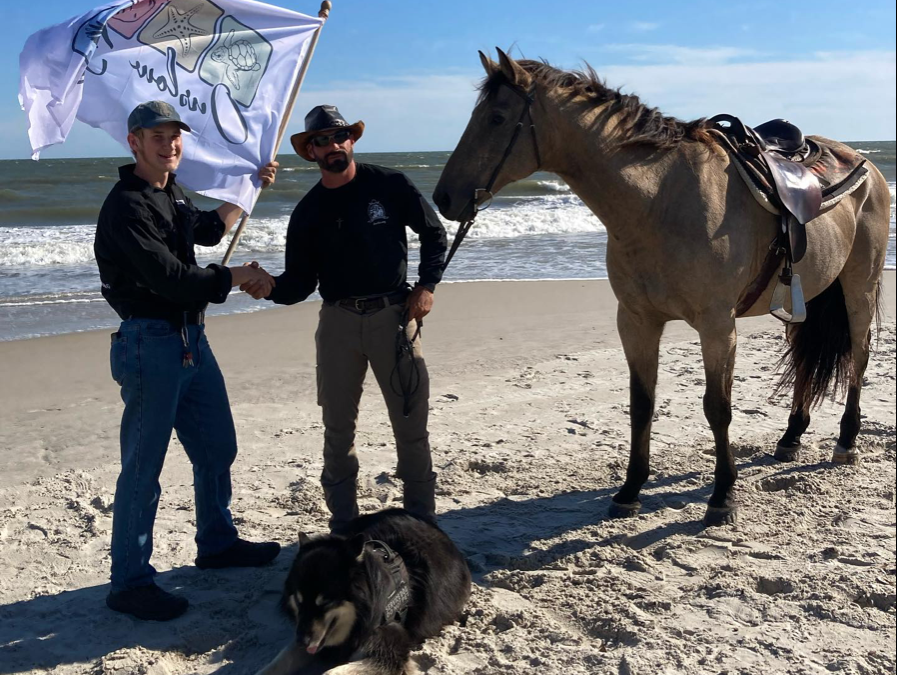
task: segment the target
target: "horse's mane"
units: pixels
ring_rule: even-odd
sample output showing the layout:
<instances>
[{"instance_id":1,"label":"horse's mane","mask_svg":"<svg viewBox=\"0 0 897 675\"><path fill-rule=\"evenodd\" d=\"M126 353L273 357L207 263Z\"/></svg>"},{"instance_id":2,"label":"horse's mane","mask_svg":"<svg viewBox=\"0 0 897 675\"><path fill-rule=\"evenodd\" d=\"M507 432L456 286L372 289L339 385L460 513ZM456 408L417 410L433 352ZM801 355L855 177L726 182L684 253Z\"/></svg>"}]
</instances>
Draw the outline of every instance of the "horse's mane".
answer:
<instances>
[{"instance_id":1,"label":"horse's mane","mask_svg":"<svg viewBox=\"0 0 897 675\"><path fill-rule=\"evenodd\" d=\"M571 97L579 96L593 101L595 107L611 102L610 112L620 114L620 125L623 135L622 145L647 145L662 149L672 149L687 140L711 144L715 141L705 128L706 117L689 122L684 122L674 117L664 115L656 108L651 108L641 102L636 95L621 93L619 89L609 89L588 63L583 71L563 71L543 61L519 60L518 64L537 81L551 90L568 91ZM478 102L490 97L504 84L509 83L501 70L497 69L481 82Z\"/></svg>"}]
</instances>

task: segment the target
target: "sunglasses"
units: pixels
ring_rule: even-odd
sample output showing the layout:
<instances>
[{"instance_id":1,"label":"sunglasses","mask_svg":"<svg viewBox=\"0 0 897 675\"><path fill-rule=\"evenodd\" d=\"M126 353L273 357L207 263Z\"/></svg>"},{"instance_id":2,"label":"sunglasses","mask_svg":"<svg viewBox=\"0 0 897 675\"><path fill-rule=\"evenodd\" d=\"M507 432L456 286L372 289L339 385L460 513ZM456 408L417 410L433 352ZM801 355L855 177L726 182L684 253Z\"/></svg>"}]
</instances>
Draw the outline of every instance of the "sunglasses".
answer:
<instances>
[{"instance_id":1,"label":"sunglasses","mask_svg":"<svg viewBox=\"0 0 897 675\"><path fill-rule=\"evenodd\" d=\"M316 135L311 138L311 142L318 147L327 147L332 143L341 144L347 141L351 136L351 132L348 130L341 130L332 134L324 135Z\"/></svg>"}]
</instances>

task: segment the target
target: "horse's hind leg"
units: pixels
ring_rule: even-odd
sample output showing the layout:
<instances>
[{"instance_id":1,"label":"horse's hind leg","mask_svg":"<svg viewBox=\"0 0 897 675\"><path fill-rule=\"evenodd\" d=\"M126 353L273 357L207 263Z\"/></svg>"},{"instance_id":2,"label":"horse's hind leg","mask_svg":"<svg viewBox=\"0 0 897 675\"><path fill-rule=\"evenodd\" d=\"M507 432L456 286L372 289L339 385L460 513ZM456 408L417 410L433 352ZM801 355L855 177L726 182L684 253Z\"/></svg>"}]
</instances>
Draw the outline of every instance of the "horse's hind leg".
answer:
<instances>
[{"instance_id":1,"label":"horse's hind leg","mask_svg":"<svg viewBox=\"0 0 897 675\"><path fill-rule=\"evenodd\" d=\"M848 258L838 277L842 289L849 328L850 342L849 366L846 370L847 388L846 406L841 420L839 439L831 460L838 463L855 463L858 458L855 442L860 429L860 397L864 373L868 362L871 337L870 329L879 309L880 280L888 245L891 196L886 181L873 166L872 173L865 186L868 191L864 197L857 196L859 191L850 197L863 200L860 208L856 210L856 230Z\"/></svg>"},{"instance_id":2,"label":"horse's hind leg","mask_svg":"<svg viewBox=\"0 0 897 675\"><path fill-rule=\"evenodd\" d=\"M774 455L775 459L785 462L796 461L802 448L801 440L802 434L808 429L810 422L809 406L795 388L787 429L779 441Z\"/></svg>"},{"instance_id":3,"label":"horse's hind leg","mask_svg":"<svg viewBox=\"0 0 897 675\"><path fill-rule=\"evenodd\" d=\"M732 492L737 476L737 471L729 443L728 430L732 417L731 401L736 345L735 318L731 313L724 318L720 317L702 321L696 326L700 334L706 381L703 404L705 416L709 423L714 437L716 461L714 490L709 500L704 522L706 526L730 524L736 521L737 507Z\"/></svg>"},{"instance_id":4,"label":"horse's hind leg","mask_svg":"<svg viewBox=\"0 0 897 675\"><path fill-rule=\"evenodd\" d=\"M850 354L851 366L848 371L847 394L845 409L840 422L840 433L832 458L832 462L852 464L858 462L858 455L855 444L861 425L860 397L864 373L868 363L871 337L871 325L876 313L878 287L877 282L855 283L849 277L841 276L850 330L851 350Z\"/></svg>"},{"instance_id":5,"label":"horse's hind leg","mask_svg":"<svg viewBox=\"0 0 897 675\"><path fill-rule=\"evenodd\" d=\"M625 517L637 514L641 505L638 495L649 474L650 434L654 411L660 340L665 322L633 313L620 304L617 313L617 324L630 372L630 407L631 439L630 454L626 480L618 493L613 498L609 511L610 517Z\"/></svg>"}]
</instances>

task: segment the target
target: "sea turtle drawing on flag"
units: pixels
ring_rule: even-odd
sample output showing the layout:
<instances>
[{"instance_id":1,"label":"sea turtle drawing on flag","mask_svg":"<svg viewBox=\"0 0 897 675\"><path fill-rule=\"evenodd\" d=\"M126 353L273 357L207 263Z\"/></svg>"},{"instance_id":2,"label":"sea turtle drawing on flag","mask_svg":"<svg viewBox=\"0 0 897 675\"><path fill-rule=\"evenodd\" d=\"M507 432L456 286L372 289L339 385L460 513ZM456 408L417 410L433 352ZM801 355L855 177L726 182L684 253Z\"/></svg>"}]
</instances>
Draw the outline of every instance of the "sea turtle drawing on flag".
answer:
<instances>
[{"instance_id":1,"label":"sea turtle drawing on flag","mask_svg":"<svg viewBox=\"0 0 897 675\"><path fill-rule=\"evenodd\" d=\"M245 39L234 39L235 31L231 30L225 39L223 44L212 50L210 57L213 61L224 64L226 69L226 77L237 90L241 89L239 76L239 72L252 72L261 70L255 50L250 42Z\"/></svg>"},{"instance_id":2,"label":"sea turtle drawing on flag","mask_svg":"<svg viewBox=\"0 0 897 675\"><path fill-rule=\"evenodd\" d=\"M269 42L253 29L236 20L233 16L228 15L221 21L215 42L206 53L199 69L200 77L211 86L222 84L227 87L233 100L246 108L250 107L272 56L273 48Z\"/></svg>"}]
</instances>

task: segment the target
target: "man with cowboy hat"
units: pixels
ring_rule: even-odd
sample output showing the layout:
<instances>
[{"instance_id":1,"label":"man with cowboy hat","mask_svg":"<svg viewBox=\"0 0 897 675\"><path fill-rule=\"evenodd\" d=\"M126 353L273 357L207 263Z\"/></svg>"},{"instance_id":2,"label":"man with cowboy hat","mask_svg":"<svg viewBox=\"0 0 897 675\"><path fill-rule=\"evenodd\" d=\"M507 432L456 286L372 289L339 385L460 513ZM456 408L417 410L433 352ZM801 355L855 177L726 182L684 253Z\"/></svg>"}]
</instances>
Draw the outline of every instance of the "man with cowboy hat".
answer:
<instances>
[{"instance_id":1,"label":"man with cowboy hat","mask_svg":"<svg viewBox=\"0 0 897 675\"><path fill-rule=\"evenodd\" d=\"M397 474L404 482L404 508L419 516L435 521L435 481L427 432L429 380L421 349L419 324L432 308L435 285L440 281L447 243L445 231L437 215L406 176L397 170L354 161L353 148L364 132L364 122L348 124L335 106L321 105L312 109L305 118L305 131L291 136L292 146L302 158L318 164L322 177L294 209L288 228L284 273L275 277L276 287L270 292L259 283L249 282L240 286L254 297L264 297L280 305L301 302L317 289L323 300L316 337L318 393L325 428L322 485L331 515L330 530L338 532L359 513L356 501L356 479L359 464L354 445L358 407L369 362L387 404L397 447ZM407 226L420 238L419 278L412 290L407 282Z\"/></svg>"}]
</instances>

